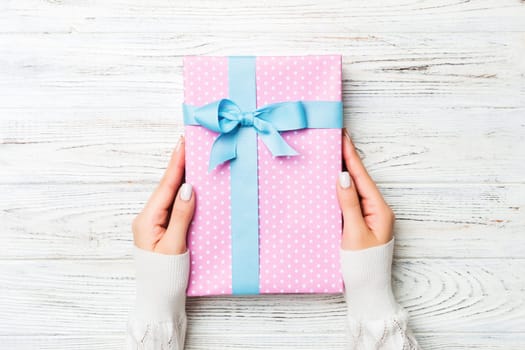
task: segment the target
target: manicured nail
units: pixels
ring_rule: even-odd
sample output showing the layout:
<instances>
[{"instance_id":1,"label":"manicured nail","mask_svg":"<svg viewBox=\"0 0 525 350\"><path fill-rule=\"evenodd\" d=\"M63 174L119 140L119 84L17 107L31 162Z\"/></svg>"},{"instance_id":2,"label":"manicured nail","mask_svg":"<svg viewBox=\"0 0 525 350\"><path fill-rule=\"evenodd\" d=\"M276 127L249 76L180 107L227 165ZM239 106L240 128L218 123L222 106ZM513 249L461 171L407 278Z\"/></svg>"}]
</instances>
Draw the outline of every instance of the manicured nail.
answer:
<instances>
[{"instance_id":1,"label":"manicured nail","mask_svg":"<svg viewBox=\"0 0 525 350\"><path fill-rule=\"evenodd\" d=\"M347 128L344 128L344 133L346 137L347 137L350 142L351 142L351 138Z\"/></svg>"},{"instance_id":2,"label":"manicured nail","mask_svg":"<svg viewBox=\"0 0 525 350\"><path fill-rule=\"evenodd\" d=\"M178 140L175 150L175 152L178 152L180 150L181 146L184 141L184 139L182 135L181 135Z\"/></svg>"},{"instance_id":3,"label":"manicured nail","mask_svg":"<svg viewBox=\"0 0 525 350\"><path fill-rule=\"evenodd\" d=\"M180 190L180 196L181 200L185 201L189 201L191 199L192 193L192 185L188 183L183 183Z\"/></svg>"},{"instance_id":4,"label":"manicured nail","mask_svg":"<svg viewBox=\"0 0 525 350\"><path fill-rule=\"evenodd\" d=\"M339 178L340 186L344 189L346 189L350 187L351 185L351 178L348 172L346 170L345 172L341 172Z\"/></svg>"}]
</instances>

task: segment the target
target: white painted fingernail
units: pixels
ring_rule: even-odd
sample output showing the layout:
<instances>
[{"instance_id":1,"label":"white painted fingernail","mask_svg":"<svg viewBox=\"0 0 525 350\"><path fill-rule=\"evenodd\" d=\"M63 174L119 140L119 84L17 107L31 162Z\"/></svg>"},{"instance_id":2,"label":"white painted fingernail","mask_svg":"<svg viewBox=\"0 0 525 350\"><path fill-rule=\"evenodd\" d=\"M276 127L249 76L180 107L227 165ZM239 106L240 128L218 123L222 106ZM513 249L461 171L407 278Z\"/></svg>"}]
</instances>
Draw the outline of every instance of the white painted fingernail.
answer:
<instances>
[{"instance_id":1,"label":"white painted fingernail","mask_svg":"<svg viewBox=\"0 0 525 350\"><path fill-rule=\"evenodd\" d=\"M192 185L188 183L183 183L180 189L180 196L181 200L185 201L189 201L191 199L192 193Z\"/></svg>"},{"instance_id":2,"label":"white painted fingernail","mask_svg":"<svg viewBox=\"0 0 525 350\"><path fill-rule=\"evenodd\" d=\"M181 135L178 140L175 150L175 152L178 152L180 150L181 146L181 145L183 142L183 136Z\"/></svg>"},{"instance_id":3,"label":"white painted fingernail","mask_svg":"<svg viewBox=\"0 0 525 350\"><path fill-rule=\"evenodd\" d=\"M339 178L340 186L345 189L350 187L351 185L351 178L348 172L346 170L345 172L341 172Z\"/></svg>"},{"instance_id":4,"label":"white painted fingernail","mask_svg":"<svg viewBox=\"0 0 525 350\"><path fill-rule=\"evenodd\" d=\"M350 135L348 129L346 128L344 128L344 133L348 140L351 141Z\"/></svg>"}]
</instances>

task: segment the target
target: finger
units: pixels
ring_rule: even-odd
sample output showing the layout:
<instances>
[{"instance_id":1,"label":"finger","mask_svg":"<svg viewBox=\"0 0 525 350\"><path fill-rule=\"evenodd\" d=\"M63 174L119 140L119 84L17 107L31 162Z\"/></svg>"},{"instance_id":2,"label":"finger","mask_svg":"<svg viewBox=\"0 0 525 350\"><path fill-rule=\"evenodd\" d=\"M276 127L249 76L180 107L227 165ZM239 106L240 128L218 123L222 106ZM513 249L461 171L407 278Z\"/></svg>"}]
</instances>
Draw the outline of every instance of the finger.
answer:
<instances>
[{"instance_id":1,"label":"finger","mask_svg":"<svg viewBox=\"0 0 525 350\"><path fill-rule=\"evenodd\" d=\"M343 157L347 168L355 182L355 186L360 197L368 201L369 200L379 202L385 202L375 183L368 173L351 140L348 132L345 127L344 131L343 142Z\"/></svg>"},{"instance_id":2,"label":"finger","mask_svg":"<svg viewBox=\"0 0 525 350\"><path fill-rule=\"evenodd\" d=\"M186 250L186 240L187 232L194 214L195 206L195 195L191 184L186 183L181 186L179 190L173 206L169 223L165 233L157 245L155 250L161 253L168 254L183 254Z\"/></svg>"},{"instance_id":3,"label":"finger","mask_svg":"<svg viewBox=\"0 0 525 350\"><path fill-rule=\"evenodd\" d=\"M345 171L340 173L337 188L337 196L343 217L345 228L344 234L359 235L367 234L369 231L363 217L359 198L351 177L349 173Z\"/></svg>"},{"instance_id":4,"label":"finger","mask_svg":"<svg viewBox=\"0 0 525 350\"><path fill-rule=\"evenodd\" d=\"M184 137L181 136L173 153L163 176L159 184L151 196L146 205L146 209L156 212L160 210L165 210L171 207L178 189L183 181L185 162L185 146Z\"/></svg>"}]
</instances>

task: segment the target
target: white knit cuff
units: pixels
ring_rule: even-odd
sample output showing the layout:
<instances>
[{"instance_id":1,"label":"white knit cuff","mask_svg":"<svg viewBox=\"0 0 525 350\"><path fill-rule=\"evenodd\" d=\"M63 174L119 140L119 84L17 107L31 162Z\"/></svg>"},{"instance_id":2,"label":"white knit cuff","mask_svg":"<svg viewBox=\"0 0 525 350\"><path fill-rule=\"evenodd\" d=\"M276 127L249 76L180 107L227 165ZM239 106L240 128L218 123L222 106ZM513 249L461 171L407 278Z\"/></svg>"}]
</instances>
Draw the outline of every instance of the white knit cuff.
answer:
<instances>
[{"instance_id":1,"label":"white knit cuff","mask_svg":"<svg viewBox=\"0 0 525 350\"><path fill-rule=\"evenodd\" d=\"M363 319L367 320L380 319L387 317L395 313L399 307L392 293L391 280L391 271L394 243L394 237L388 243L378 246L361 250L348 250L340 249L341 263L342 272L345 286L345 297L348 308L348 316L355 319Z\"/></svg>"},{"instance_id":2,"label":"white knit cuff","mask_svg":"<svg viewBox=\"0 0 525 350\"><path fill-rule=\"evenodd\" d=\"M134 256L136 271L136 305L135 312L137 318L150 322L172 321L179 322L185 315L186 290L188 282L190 262L189 255L189 250L182 254L174 255L168 255L147 251L134 246Z\"/></svg>"}]
</instances>

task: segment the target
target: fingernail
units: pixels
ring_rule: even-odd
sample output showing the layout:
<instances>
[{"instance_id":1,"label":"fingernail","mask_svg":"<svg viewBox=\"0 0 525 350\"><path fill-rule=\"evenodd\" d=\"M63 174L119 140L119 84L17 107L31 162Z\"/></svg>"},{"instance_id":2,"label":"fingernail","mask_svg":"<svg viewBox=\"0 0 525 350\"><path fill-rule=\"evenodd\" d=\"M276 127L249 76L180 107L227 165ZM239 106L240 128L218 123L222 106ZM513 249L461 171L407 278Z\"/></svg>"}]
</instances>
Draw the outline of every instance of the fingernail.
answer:
<instances>
[{"instance_id":1,"label":"fingernail","mask_svg":"<svg viewBox=\"0 0 525 350\"><path fill-rule=\"evenodd\" d=\"M351 178L348 172L346 170L345 172L341 172L339 178L340 186L344 189L346 189L350 187L351 185Z\"/></svg>"},{"instance_id":2,"label":"fingernail","mask_svg":"<svg viewBox=\"0 0 525 350\"><path fill-rule=\"evenodd\" d=\"M181 200L185 201L189 201L191 199L192 193L192 185L188 183L183 183L180 189L180 196Z\"/></svg>"},{"instance_id":3,"label":"fingernail","mask_svg":"<svg viewBox=\"0 0 525 350\"><path fill-rule=\"evenodd\" d=\"M344 133L346 137L347 137L350 142L351 140L350 135L347 128L344 128Z\"/></svg>"},{"instance_id":4,"label":"fingernail","mask_svg":"<svg viewBox=\"0 0 525 350\"><path fill-rule=\"evenodd\" d=\"M182 135L181 135L178 140L175 150L175 152L178 152L179 151L184 140Z\"/></svg>"}]
</instances>

